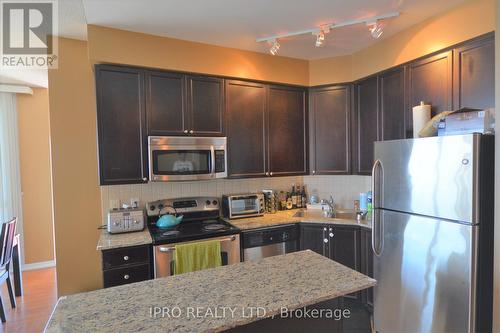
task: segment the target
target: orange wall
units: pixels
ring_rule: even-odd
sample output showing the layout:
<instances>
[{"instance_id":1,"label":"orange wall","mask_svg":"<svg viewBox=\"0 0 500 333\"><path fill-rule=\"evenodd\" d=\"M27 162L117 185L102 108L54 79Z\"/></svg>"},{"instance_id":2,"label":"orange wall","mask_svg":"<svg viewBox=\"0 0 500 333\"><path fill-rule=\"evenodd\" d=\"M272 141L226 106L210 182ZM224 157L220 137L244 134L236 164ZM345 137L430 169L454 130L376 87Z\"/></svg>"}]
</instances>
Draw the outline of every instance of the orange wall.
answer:
<instances>
[{"instance_id":1,"label":"orange wall","mask_svg":"<svg viewBox=\"0 0 500 333\"><path fill-rule=\"evenodd\" d=\"M17 94L17 105L19 134L21 179L23 196L23 219L24 255L26 264L48 261L54 260L53 224L52 217L52 198L50 156L50 135L49 102L47 89L35 88L32 95L24 94Z\"/></svg>"},{"instance_id":2,"label":"orange wall","mask_svg":"<svg viewBox=\"0 0 500 333\"><path fill-rule=\"evenodd\" d=\"M57 282L59 295L63 295L100 288L102 284L100 265L100 255L96 248L99 233L97 229L101 224L100 193L98 183L98 173L96 131L96 116L94 82L93 73L88 57L87 42L61 38L59 38L59 69L49 70L49 91L52 161L55 241L57 264Z\"/></svg>"},{"instance_id":3,"label":"orange wall","mask_svg":"<svg viewBox=\"0 0 500 333\"><path fill-rule=\"evenodd\" d=\"M308 61L284 57L275 57L271 55L175 39L96 26L88 25L89 56L92 62L98 63L103 62L125 64L157 68L252 79L302 85L307 85L309 81Z\"/></svg>"},{"instance_id":4,"label":"orange wall","mask_svg":"<svg viewBox=\"0 0 500 333\"><path fill-rule=\"evenodd\" d=\"M447 12L429 19L408 29L358 52L349 57L338 57L314 60L309 63L310 77L310 85L317 85L355 80L453 45L472 38L495 30L495 8L493 0L470 0ZM348 67L351 71L350 80L346 80Z\"/></svg>"}]
</instances>

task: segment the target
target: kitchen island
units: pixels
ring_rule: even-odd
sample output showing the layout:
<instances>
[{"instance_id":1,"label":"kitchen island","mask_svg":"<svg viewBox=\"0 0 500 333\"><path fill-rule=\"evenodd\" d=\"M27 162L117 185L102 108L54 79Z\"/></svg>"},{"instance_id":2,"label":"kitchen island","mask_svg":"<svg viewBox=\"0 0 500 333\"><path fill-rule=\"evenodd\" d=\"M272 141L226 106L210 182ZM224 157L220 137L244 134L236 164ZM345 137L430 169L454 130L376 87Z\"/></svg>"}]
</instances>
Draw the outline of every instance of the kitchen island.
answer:
<instances>
[{"instance_id":1,"label":"kitchen island","mask_svg":"<svg viewBox=\"0 0 500 333\"><path fill-rule=\"evenodd\" d=\"M254 323L284 312L284 309L293 310L333 299L357 291L374 286L377 281L311 251L307 250L288 254L266 258L257 262L248 262L190 273L136 283L84 293L61 297L58 301L44 332L218 332Z\"/></svg>"}]
</instances>

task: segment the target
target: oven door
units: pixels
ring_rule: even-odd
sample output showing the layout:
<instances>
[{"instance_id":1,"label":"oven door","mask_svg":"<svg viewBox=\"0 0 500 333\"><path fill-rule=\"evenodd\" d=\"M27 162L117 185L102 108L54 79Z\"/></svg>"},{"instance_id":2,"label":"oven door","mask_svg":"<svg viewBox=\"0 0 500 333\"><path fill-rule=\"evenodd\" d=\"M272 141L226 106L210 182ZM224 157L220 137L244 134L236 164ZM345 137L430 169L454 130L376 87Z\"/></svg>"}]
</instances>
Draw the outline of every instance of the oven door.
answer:
<instances>
[{"instance_id":1,"label":"oven door","mask_svg":"<svg viewBox=\"0 0 500 333\"><path fill-rule=\"evenodd\" d=\"M175 245L182 243L172 243L174 244L159 245L155 247L154 255L155 265L155 278L170 276L172 275L174 264L174 257ZM228 235L230 236L225 236L207 239L198 240L192 242L211 240L220 240L221 246L221 256L223 265L228 265L240 262L240 240L239 235ZM181 244L189 243L191 242L184 242Z\"/></svg>"}]
</instances>

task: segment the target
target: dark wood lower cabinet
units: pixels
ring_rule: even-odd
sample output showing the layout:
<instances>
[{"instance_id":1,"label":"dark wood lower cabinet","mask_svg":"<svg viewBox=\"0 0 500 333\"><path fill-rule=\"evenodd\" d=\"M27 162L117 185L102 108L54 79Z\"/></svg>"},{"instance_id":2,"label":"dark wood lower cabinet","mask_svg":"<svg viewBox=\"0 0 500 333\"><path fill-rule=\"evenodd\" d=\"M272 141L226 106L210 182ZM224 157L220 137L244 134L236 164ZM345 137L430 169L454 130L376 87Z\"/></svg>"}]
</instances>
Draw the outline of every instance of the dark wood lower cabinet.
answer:
<instances>
[{"instance_id":1,"label":"dark wood lower cabinet","mask_svg":"<svg viewBox=\"0 0 500 333\"><path fill-rule=\"evenodd\" d=\"M286 332L289 333L301 333L318 332L339 333L343 331L343 321L351 319L333 318L327 318L325 315L320 318L305 318L302 314L306 308L306 311L317 309L318 311L331 310L335 313L344 310L343 298L336 298L334 299L322 302L303 308L301 308L294 312L288 312L283 316L279 313L273 317L263 319L241 326L226 331L228 332L247 333L259 332L264 333Z\"/></svg>"},{"instance_id":2,"label":"dark wood lower cabinet","mask_svg":"<svg viewBox=\"0 0 500 333\"><path fill-rule=\"evenodd\" d=\"M154 276L152 249L152 245L141 245L139 246L125 247L121 248L105 250L102 251L103 284L105 288L152 279Z\"/></svg>"},{"instance_id":3,"label":"dark wood lower cabinet","mask_svg":"<svg viewBox=\"0 0 500 333\"><path fill-rule=\"evenodd\" d=\"M364 235L365 230L361 229L357 226L341 226L329 224L310 224L303 223L300 228L300 249L304 250L308 249L334 260L350 268L365 274L363 270L364 268L362 260L367 261L366 255L363 255L363 246L361 233L371 241L371 237ZM361 291L344 296L356 300L362 300L363 295ZM370 267L373 271L373 266ZM369 250L371 251L371 244Z\"/></svg>"},{"instance_id":4,"label":"dark wood lower cabinet","mask_svg":"<svg viewBox=\"0 0 500 333\"><path fill-rule=\"evenodd\" d=\"M373 278L373 254L371 242L371 230L361 229L360 237L361 243L361 248L360 252L361 256L361 273L362 273ZM362 301L371 307L373 307L373 287L361 292Z\"/></svg>"}]
</instances>

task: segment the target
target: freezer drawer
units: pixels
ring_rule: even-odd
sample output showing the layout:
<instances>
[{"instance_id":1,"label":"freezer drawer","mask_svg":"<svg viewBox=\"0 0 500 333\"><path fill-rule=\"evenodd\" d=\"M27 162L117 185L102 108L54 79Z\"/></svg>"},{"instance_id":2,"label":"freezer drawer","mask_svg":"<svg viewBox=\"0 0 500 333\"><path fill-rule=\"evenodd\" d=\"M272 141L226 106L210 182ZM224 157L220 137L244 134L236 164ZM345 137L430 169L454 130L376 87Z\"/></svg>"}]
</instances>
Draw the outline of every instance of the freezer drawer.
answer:
<instances>
[{"instance_id":1,"label":"freezer drawer","mask_svg":"<svg viewBox=\"0 0 500 333\"><path fill-rule=\"evenodd\" d=\"M487 164L493 142L493 137L476 134L389 141L375 143L375 154L374 179L381 190L375 195L379 198L374 200L375 207L459 221L476 224L480 222L480 203L490 199L481 188L481 175L486 178L486 172L481 172L481 167ZM486 197L480 198L481 192Z\"/></svg>"},{"instance_id":2,"label":"freezer drawer","mask_svg":"<svg viewBox=\"0 0 500 333\"><path fill-rule=\"evenodd\" d=\"M407 214L381 210L377 224L380 228L375 228L374 232L381 232L380 240L375 236L373 245L377 250L374 259L374 278L378 281L374 291L374 322L376 330L381 333L394 332L473 332L476 318L475 308L476 298L476 246L479 227Z\"/></svg>"}]
</instances>

